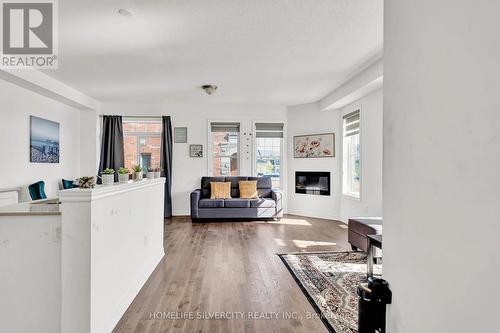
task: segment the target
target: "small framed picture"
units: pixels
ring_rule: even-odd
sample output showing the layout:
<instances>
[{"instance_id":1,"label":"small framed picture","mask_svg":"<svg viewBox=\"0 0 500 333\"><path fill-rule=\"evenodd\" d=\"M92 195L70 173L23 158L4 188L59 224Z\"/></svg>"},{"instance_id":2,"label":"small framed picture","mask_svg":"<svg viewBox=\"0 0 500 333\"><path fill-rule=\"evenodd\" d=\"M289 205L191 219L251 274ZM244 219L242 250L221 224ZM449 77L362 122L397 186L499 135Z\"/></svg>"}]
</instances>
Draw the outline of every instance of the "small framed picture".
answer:
<instances>
[{"instance_id":1,"label":"small framed picture","mask_svg":"<svg viewBox=\"0 0 500 333\"><path fill-rule=\"evenodd\" d=\"M189 151L190 157L195 158L199 158L203 157L203 145L195 144L193 144L189 146Z\"/></svg>"},{"instance_id":2,"label":"small framed picture","mask_svg":"<svg viewBox=\"0 0 500 333\"><path fill-rule=\"evenodd\" d=\"M174 142L177 143L187 143L188 136L187 131L187 127L175 127L174 130Z\"/></svg>"}]
</instances>

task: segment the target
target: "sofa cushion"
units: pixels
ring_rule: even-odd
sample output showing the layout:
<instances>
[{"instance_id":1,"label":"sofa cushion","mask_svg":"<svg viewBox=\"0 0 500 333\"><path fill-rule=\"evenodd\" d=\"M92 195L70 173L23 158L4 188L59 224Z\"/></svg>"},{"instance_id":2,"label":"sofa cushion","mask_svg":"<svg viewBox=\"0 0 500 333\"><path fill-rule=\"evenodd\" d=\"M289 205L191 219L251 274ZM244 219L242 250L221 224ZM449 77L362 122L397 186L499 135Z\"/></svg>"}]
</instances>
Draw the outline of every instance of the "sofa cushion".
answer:
<instances>
[{"instance_id":1,"label":"sofa cushion","mask_svg":"<svg viewBox=\"0 0 500 333\"><path fill-rule=\"evenodd\" d=\"M211 194L210 199L224 199L231 198L231 183L227 182L212 182L210 183L211 187Z\"/></svg>"},{"instance_id":2,"label":"sofa cushion","mask_svg":"<svg viewBox=\"0 0 500 333\"><path fill-rule=\"evenodd\" d=\"M224 199L201 199L199 202L199 208L224 208Z\"/></svg>"},{"instance_id":3,"label":"sofa cushion","mask_svg":"<svg viewBox=\"0 0 500 333\"><path fill-rule=\"evenodd\" d=\"M276 203L273 199L269 198L260 198L258 199L250 199L250 207L253 208L274 208L276 207Z\"/></svg>"},{"instance_id":4,"label":"sofa cushion","mask_svg":"<svg viewBox=\"0 0 500 333\"><path fill-rule=\"evenodd\" d=\"M241 181L239 182L240 190L240 198L249 199L254 199L258 198L257 183L257 181Z\"/></svg>"},{"instance_id":5,"label":"sofa cushion","mask_svg":"<svg viewBox=\"0 0 500 333\"><path fill-rule=\"evenodd\" d=\"M238 198L240 197L239 186L239 181L246 181L248 177L238 176L232 176L228 177L225 177L225 181L227 182L231 182L231 197L234 198Z\"/></svg>"},{"instance_id":6,"label":"sofa cushion","mask_svg":"<svg viewBox=\"0 0 500 333\"><path fill-rule=\"evenodd\" d=\"M202 177L201 180L201 186L202 194L202 198L210 198L211 193L210 182L224 182L225 177Z\"/></svg>"},{"instance_id":7,"label":"sofa cushion","mask_svg":"<svg viewBox=\"0 0 500 333\"><path fill-rule=\"evenodd\" d=\"M234 198L230 198L232 199L225 199L224 206L226 208L250 208L250 200L246 199Z\"/></svg>"},{"instance_id":8,"label":"sofa cushion","mask_svg":"<svg viewBox=\"0 0 500 333\"><path fill-rule=\"evenodd\" d=\"M268 198L272 197L271 196L272 185L272 181L270 177L248 177L249 182L250 181L257 181L257 188L259 197Z\"/></svg>"}]
</instances>

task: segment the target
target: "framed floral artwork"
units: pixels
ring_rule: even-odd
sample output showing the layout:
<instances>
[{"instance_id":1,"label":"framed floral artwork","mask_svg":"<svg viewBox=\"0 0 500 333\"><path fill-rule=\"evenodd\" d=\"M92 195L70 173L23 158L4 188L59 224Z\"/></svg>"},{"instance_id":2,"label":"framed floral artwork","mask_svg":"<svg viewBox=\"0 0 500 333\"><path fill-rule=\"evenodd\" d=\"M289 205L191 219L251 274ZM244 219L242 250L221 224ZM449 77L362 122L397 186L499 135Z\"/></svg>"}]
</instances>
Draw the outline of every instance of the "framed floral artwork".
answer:
<instances>
[{"instance_id":1,"label":"framed floral artwork","mask_svg":"<svg viewBox=\"0 0 500 333\"><path fill-rule=\"evenodd\" d=\"M294 158L314 158L331 157L335 157L335 133L327 133L325 134L316 134L310 135L294 136Z\"/></svg>"}]
</instances>

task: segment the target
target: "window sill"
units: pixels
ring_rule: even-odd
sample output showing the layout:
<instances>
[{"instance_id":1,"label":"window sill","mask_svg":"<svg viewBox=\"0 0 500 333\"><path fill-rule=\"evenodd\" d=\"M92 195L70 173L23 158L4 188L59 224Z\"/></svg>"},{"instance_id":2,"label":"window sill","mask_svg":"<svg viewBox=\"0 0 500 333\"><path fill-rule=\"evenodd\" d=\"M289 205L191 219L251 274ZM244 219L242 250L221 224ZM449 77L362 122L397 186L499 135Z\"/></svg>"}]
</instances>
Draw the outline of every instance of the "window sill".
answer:
<instances>
[{"instance_id":1,"label":"window sill","mask_svg":"<svg viewBox=\"0 0 500 333\"><path fill-rule=\"evenodd\" d=\"M347 199L350 199L351 200L360 202L361 201L360 196L357 196L353 194L343 193L343 197Z\"/></svg>"}]
</instances>

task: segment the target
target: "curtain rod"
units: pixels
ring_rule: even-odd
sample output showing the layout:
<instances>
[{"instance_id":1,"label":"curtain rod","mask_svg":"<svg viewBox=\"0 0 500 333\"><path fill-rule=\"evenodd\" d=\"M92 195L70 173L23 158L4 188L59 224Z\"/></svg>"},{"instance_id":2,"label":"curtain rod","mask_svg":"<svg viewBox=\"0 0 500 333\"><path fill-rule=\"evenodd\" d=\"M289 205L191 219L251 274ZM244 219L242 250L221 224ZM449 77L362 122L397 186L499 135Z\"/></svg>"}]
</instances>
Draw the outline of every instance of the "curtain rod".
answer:
<instances>
[{"instance_id":1,"label":"curtain rod","mask_svg":"<svg viewBox=\"0 0 500 333\"><path fill-rule=\"evenodd\" d=\"M144 116L138 115L120 115L124 118L153 118L158 119L156 118L161 118L164 116L160 115L156 116L148 115L142 115ZM99 115L101 118L106 115Z\"/></svg>"}]
</instances>

